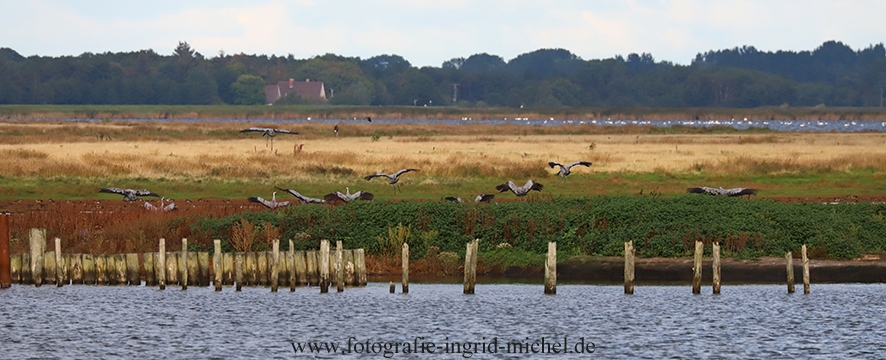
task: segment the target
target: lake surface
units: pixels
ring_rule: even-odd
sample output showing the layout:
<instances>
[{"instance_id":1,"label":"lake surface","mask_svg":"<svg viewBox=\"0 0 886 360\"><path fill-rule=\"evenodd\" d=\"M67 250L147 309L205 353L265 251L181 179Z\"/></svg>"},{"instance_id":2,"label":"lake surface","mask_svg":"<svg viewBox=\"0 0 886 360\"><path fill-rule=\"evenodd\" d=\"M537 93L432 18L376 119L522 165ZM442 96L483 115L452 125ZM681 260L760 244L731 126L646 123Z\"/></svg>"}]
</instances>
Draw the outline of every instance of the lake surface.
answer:
<instances>
[{"instance_id":1,"label":"lake surface","mask_svg":"<svg viewBox=\"0 0 886 360\"><path fill-rule=\"evenodd\" d=\"M668 127L676 126L699 127L730 127L742 130L753 128L763 128L779 131L802 132L886 132L886 120L869 120L865 121L847 120L743 120L730 119L714 120L629 120L609 119L601 120L537 119L524 118L520 119L467 119L462 120L428 119L373 119L373 124L447 124L451 125L470 124L512 124L534 126L581 125L614 126L623 126L630 125ZM266 119L175 119L171 120L155 119L124 119L120 121L139 122L192 122L196 123L207 122L280 124L301 123L354 123L367 124L363 119ZM99 119L68 119L75 122L103 122Z\"/></svg>"},{"instance_id":2,"label":"lake surface","mask_svg":"<svg viewBox=\"0 0 886 360\"><path fill-rule=\"evenodd\" d=\"M882 358L886 352L886 284L849 284L813 285L810 295L786 293L786 286L766 285L724 286L721 295L713 296L708 285L701 295L692 295L690 286L636 286L634 295L623 295L623 286L559 285L557 295L545 296L541 285L511 284L477 284L475 295L463 295L461 284L410 284L410 294L389 294L387 283L371 283L365 288L346 289L344 293L319 294L317 287L271 293L268 288L245 288L239 293L227 287L221 292L200 288L158 290L145 287L66 286L61 288L17 285L0 292L0 358L290 358L303 357L344 358L361 356L404 358L662 358L666 357L795 358ZM317 343L322 354L295 353L307 343ZM326 346L337 345L337 354L326 354ZM569 354L562 354L564 337Z\"/></svg>"}]
</instances>

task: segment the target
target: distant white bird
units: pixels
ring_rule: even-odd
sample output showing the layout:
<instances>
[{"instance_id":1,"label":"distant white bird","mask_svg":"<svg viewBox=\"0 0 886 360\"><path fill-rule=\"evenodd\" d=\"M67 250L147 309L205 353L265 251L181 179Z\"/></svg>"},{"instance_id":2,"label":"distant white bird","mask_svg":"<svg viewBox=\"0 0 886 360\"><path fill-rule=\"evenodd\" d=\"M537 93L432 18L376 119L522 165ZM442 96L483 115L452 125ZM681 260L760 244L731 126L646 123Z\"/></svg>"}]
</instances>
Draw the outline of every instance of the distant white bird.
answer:
<instances>
[{"instance_id":1,"label":"distant white bird","mask_svg":"<svg viewBox=\"0 0 886 360\"><path fill-rule=\"evenodd\" d=\"M292 189L285 189L277 187L275 187L279 190L287 192L298 198L300 202L304 204L311 203L326 203L326 200L317 198L313 198L305 196Z\"/></svg>"},{"instance_id":2,"label":"distant white bird","mask_svg":"<svg viewBox=\"0 0 886 360\"><path fill-rule=\"evenodd\" d=\"M266 148L268 145L269 142L272 149L273 147L273 138L278 134L291 134L295 135L299 132L294 132L287 130L281 129L267 128L255 127L251 127L240 131L240 133L255 132L261 132L263 133L262 137L267 136L269 137L266 141Z\"/></svg>"},{"instance_id":3,"label":"distant white bird","mask_svg":"<svg viewBox=\"0 0 886 360\"><path fill-rule=\"evenodd\" d=\"M499 192L505 192L509 190L513 192L517 197L522 197L528 194L530 190L541 191L543 187L543 185L534 181L530 179L525 185L521 186L517 186L513 181L509 181L503 184L496 186L496 190L499 190Z\"/></svg>"},{"instance_id":4,"label":"distant white bird","mask_svg":"<svg viewBox=\"0 0 886 360\"><path fill-rule=\"evenodd\" d=\"M343 202L348 203L355 200L359 199L364 200L374 200L374 194L367 192L362 191L358 191L352 194L350 192L348 187L346 187L346 193L342 193L337 191L324 196L324 200L327 202Z\"/></svg>"},{"instance_id":5,"label":"distant white bird","mask_svg":"<svg viewBox=\"0 0 886 360\"><path fill-rule=\"evenodd\" d=\"M477 196L474 200L475 203L488 203L492 201L494 199L495 195L489 194L482 194ZM445 197L444 199L448 201L460 202L464 202L464 200L459 197L449 196L451 197Z\"/></svg>"},{"instance_id":6,"label":"distant white bird","mask_svg":"<svg viewBox=\"0 0 886 360\"><path fill-rule=\"evenodd\" d=\"M565 177L571 174L571 167L578 165L589 167L593 164L590 162L584 161L580 161L574 162L568 165L564 165L554 161L548 163L551 168L558 166L560 167L558 175Z\"/></svg>"},{"instance_id":7,"label":"distant white bird","mask_svg":"<svg viewBox=\"0 0 886 360\"><path fill-rule=\"evenodd\" d=\"M248 200L252 202L260 203L270 209L276 209L276 208L288 206L291 203L288 201L284 201L278 202L276 199L276 191L272 193L272 199L270 200L264 199L260 197L249 197Z\"/></svg>"},{"instance_id":8,"label":"distant white bird","mask_svg":"<svg viewBox=\"0 0 886 360\"><path fill-rule=\"evenodd\" d=\"M131 189L111 188L100 188L99 192L107 193L111 193L118 194L123 196L125 200L133 201L137 201L139 196L152 196L159 197L161 196L146 189L138 190Z\"/></svg>"},{"instance_id":9,"label":"distant white bird","mask_svg":"<svg viewBox=\"0 0 886 360\"><path fill-rule=\"evenodd\" d=\"M687 193L692 193L707 194L712 195L734 197L738 197L746 195L750 196L752 195L756 195L757 191L758 190L746 188L735 188L725 189L721 187L717 188L705 187L696 187L692 188L687 188Z\"/></svg>"},{"instance_id":10,"label":"distant white bird","mask_svg":"<svg viewBox=\"0 0 886 360\"><path fill-rule=\"evenodd\" d=\"M363 177L365 178L363 179L368 181L376 177L384 177L388 178L391 185L396 184L399 180L399 176L402 174L413 171L419 171L419 169L410 168L406 168L398 171L393 174L389 174L377 173Z\"/></svg>"}]
</instances>

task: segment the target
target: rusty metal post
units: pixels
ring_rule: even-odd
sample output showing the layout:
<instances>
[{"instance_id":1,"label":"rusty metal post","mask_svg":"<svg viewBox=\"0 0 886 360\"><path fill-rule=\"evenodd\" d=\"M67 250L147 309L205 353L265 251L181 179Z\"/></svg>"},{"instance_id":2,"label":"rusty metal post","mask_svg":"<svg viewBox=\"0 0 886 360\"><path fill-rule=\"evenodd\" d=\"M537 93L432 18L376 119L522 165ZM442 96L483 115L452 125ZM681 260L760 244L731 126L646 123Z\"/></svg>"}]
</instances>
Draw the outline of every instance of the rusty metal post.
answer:
<instances>
[{"instance_id":1,"label":"rusty metal post","mask_svg":"<svg viewBox=\"0 0 886 360\"><path fill-rule=\"evenodd\" d=\"M11 287L11 273L10 252L9 245L10 247L9 235L8 214L4 213L0 215L0 288L4 289Z\"/></svg>"}]
</instances>

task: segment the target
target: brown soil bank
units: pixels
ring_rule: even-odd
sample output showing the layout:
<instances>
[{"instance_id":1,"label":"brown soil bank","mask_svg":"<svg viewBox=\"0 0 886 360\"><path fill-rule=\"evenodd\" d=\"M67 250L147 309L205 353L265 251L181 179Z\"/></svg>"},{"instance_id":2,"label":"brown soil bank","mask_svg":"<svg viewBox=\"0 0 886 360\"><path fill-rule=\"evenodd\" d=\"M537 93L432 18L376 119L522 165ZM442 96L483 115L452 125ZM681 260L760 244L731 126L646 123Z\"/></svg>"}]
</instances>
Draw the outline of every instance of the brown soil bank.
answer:
<instances>
[{"instance_id":1,"label":"brown soil bank","mask_svg":"<svg viewBox=\"0 0 886 360\"><path fill-rule=\"evenodd\" d=\"M810 260L810 283L879 283L886 282L886 261L882 261L878 256L871 256L871 260L850 260L846 261L824 260ZM721 280L723 284L769 284L786 282L786 266L784 258L764 258L757 260L721 259ZM603 283L623 283L624 275L624 259L619 257L606 257L602 258L571 258L559 264L557 268L558 280ZM635 282L640 283L650 283L657 284L680 283L690 284L692 280L693 259L654 258L650 259L635 259ZM703 261L703 283L710 284L712 275L710 258ZM802 284L802 262L796 257L793 263L796 284Z\"/></svg>"}]
</instances>

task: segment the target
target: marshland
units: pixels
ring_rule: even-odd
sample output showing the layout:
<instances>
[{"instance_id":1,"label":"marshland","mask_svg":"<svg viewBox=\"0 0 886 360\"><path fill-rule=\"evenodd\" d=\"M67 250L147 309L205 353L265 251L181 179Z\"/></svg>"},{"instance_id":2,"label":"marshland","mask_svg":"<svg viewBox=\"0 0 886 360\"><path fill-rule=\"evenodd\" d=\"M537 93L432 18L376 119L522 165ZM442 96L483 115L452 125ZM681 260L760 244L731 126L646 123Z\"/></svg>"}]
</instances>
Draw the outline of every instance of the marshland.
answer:
<instances>
[{"instance_id":1,"label":"marshland","mask_svg":"<svg viewBox=\"0 0 886 360\"><path fill-rule=\"evenodd\" d=\"M337 135L331 123L264 121L135 122L108 118L98 122L11 120L0 123L0 152L5 164L0 170L0 208L12 212L13 251L24 251L28 227L46 227L49 236L63 238L73 251L96 253L142 252L155 248L157 238L189 238L196 249L207 250L213 238L222 238L227 251L265 250L273 237L294 238L299 249L315 248L318 239L345 240L347 248L367 248L367 270L379 274L390 273L400 264L387 249L406 241L414 248L414 273L454 274L466 242L475 237L483 238L481 265L492 273L543 264L543 243L558 240L562 247L561 258L618 256L621 242L628 238L643 242L637 254L648 257L689 257L692 240L725 243L725 256L746 259L776 256L808 242L813 257L847 259L884 251L883 199L886 193L886 135L879 133L793 133L754 129L570 125L561 126L340 123ZM270 197L276 186L317 198L334 191L371 191L375 201L342 205L295 205L272 212L245 199L251 196ZM172 213L147 213L140 203L126 204L120 196L97 193L101 187L147 188L174 200L180 209ZM751 199L722 199L685 194L686 188L698 186L746 187L759 190ZM521 184L530 178L544 184L544 190L519 199L509 193L497 193L494 186L510 180ZM407 167L421 170L403 175L397 188L382 180L366 181L361 177L377 172L392 172ZM495 204L454 204L441 201L446 195L470 198L483 193L496 193ZM279 134L270 142L258 133L244 134L239 131L254 125L294 130L298 135ZM571 176L561 179L548 161L567 163L580 160L594 163L589 167L575 167ZM277 191L277 200L295 201L290 195ZM753 221L729 221L738 214ZM798 213L807 217L800 222L793 218Z\"/></svg>"}]
</instances>

